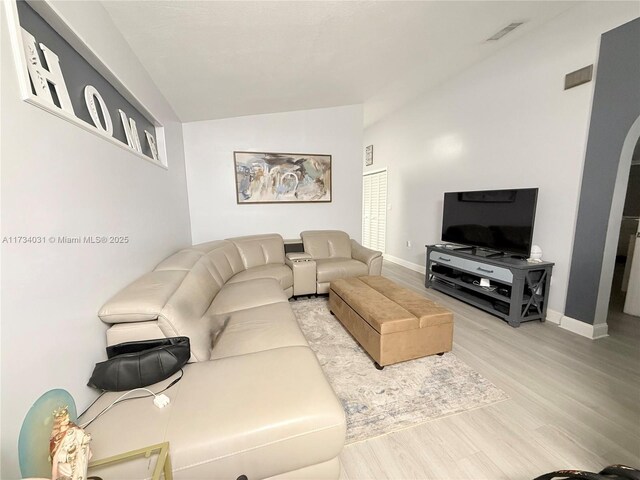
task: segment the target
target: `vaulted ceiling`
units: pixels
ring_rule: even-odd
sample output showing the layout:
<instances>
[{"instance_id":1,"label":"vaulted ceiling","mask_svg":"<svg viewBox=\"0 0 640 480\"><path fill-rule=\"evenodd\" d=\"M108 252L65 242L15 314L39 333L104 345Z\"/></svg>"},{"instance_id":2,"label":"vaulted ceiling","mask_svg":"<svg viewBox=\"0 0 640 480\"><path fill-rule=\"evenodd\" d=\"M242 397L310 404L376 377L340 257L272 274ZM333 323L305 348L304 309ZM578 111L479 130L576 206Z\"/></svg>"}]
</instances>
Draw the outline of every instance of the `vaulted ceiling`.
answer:
<instances>
[{"instance_id":1,"label":"vaulted ceiling","mask_svg":"<svg viewBox=\"0 0 640 480\"><path fill-rule=\"evenodd\" d=\"M577 2L531 1L175 1L103 1L104 7L183 122L361 103L365 103L365 123L371 124L417 95L462 71L574 6ZM514 21L525 21L524 25L497 42L485 42L488 37Z\"/></svg>"}]
</instances>

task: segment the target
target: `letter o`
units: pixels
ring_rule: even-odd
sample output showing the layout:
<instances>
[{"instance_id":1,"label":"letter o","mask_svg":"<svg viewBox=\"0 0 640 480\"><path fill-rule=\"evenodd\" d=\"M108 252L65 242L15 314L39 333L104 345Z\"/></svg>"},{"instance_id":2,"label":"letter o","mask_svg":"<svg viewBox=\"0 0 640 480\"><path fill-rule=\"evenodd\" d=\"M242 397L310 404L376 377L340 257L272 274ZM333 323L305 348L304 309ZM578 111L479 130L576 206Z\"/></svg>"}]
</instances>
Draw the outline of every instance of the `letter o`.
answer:
<instances>
[{"instance_id":1,"label":"letter o","mask_svg":"<svg viewBox=\"0 0 640 480\"><path fill-rule=\"evenodd\" d=\"M109 112L103 99L95 87L87 85L84 90L85 103L95 126L97 128L111 137L113 134L113 126L111 117ZM104 119L106 125L103 126L96 107L96 98L100 106Z\"/></svg>"}]
</instances>

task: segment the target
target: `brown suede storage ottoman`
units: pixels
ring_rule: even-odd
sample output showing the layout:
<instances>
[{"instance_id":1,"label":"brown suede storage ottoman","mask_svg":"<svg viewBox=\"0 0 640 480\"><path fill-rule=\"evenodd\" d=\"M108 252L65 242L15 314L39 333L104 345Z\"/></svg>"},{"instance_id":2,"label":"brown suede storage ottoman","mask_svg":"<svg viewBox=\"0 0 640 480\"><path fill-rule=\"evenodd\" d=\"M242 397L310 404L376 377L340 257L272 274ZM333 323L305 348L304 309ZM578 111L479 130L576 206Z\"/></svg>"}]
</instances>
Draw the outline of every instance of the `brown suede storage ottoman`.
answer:
<instances>
[{"instance_id":1,"label":"brown suede storage ottoman","mask_svg":"<svg viewBox=\"0 0 640 480\"><path fill-rule=\"evenodd\" d=\"M453 313L414 292L404 288L381 276L363 276L336 280L331 282L329 296L330 310L380 367L425 356L447 352L452 349L453 326Z\"/></svg>"}]
</instances>

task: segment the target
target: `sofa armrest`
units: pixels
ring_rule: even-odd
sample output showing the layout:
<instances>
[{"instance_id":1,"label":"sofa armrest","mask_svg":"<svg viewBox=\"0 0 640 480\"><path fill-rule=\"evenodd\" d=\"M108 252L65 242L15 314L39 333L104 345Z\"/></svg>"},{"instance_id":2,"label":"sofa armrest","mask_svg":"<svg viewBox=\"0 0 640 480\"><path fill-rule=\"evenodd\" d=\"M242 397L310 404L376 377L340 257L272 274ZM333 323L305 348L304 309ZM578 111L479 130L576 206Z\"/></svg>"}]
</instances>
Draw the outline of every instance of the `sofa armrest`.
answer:
<instances>
[{"instance_id":1,"label":"sofa armrest","mask_svg":"<svg viewBox=\"0 0 640 480\"><path fill-rule=\"evenodd\" d=\"M361 245L356 241L352 239L351 241L352 253L352 258L366 264L369 268L369 275L380 275L382 266L382 252L367 248Z\"/></svg>"},{"instance_id":2,"label":"sofa armrest","mask_svg":"<svg viewBox=\"0 0 640 480\"><path fill-rule=\"evenodd\" d=\"M351 241L352 251L352 258L356 260L360 261L368 265L375 259L382 256L382 252L374 250L368 248L363 246L356 241L352 239Z\"/></svg>"},{"instance_id":3,"label":"sofa armrest","mask_svg":"<svg viewBox=\"0 0 640 480\"><path fill-rule=\"evenodd\" d=\"M285 262L289 267L293 267L293 263L300 262L309 261L313 260L312 256L308 253L304 252L291 252L286 254Z\"/></svg>"}]
</instances>

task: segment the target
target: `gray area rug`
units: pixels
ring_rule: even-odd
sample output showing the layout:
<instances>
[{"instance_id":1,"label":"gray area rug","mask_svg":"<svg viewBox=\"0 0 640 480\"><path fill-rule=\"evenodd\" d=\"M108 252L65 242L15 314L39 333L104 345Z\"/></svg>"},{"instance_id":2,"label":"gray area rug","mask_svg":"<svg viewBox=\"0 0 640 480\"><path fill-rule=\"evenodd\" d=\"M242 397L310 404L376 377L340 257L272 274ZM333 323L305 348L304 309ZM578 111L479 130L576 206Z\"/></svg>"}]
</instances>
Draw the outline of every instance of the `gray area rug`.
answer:
<instances>
[{"instance_id":1,"label":"gray area rug","mask_svg":"<svg viewBox=\"0 0 640 480\"><path fill-rule=\"evenodd\" d=\"M347 444L382 435L438 418L489 405L509 398L507 394L476 372L450 352L442 356L432 356L388 366L381 371L374 368L373 361L329 311L327 298L292 301L291 305L310 345L316 354L329 381L344 407L347 420Z\"/></svg>"}]
</instances>

